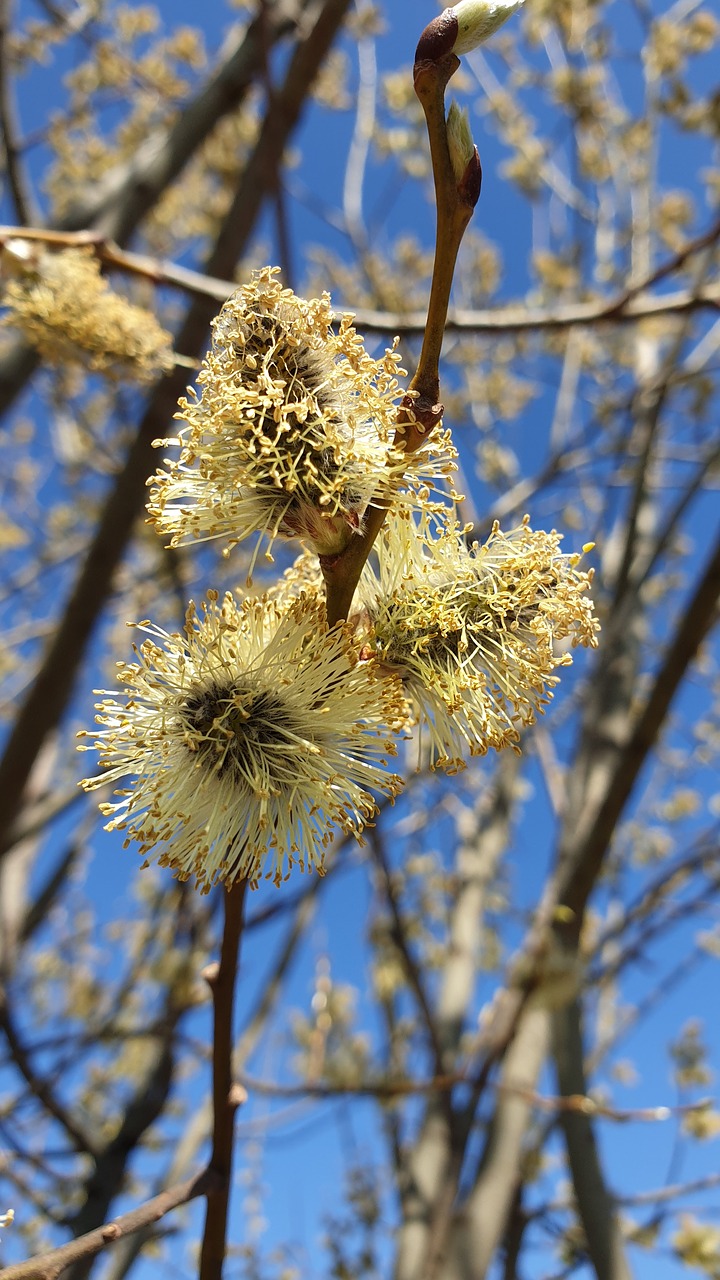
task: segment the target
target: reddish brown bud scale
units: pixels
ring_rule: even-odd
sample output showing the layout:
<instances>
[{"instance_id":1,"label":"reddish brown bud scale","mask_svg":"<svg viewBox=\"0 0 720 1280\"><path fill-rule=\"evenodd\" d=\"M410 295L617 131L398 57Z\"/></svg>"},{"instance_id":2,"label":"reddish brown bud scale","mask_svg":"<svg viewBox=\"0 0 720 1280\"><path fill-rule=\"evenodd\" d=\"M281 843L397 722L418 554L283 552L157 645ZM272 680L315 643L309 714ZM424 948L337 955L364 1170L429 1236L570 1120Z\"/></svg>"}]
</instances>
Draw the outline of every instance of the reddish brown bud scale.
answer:
<instances>
[{"instance_id":1,"label":"reddish brown bud scale","mask_svg":"<svg viewBox=\"0 0 720 1280\"><path fill-rule=\"evenodd\" d=\"M476 205L480 195L482 182L482 168L477 147L475 147L473 157L468 163L461 181L458 186L458 193L463 202L472 208Z\"/></svg>"},{"instance_id":2,"label":"reddish brown bud scale","mask_svg":"<svg viewBox=\"0 0 720 1280\"><path fill-rule=\"evenodd\" d=\"M416 49L415 60L416 65L424 61L437 62L452 52L458 35L459 25L453 8L447 8L427 25L422 33Z\"/></svg>"}]
</instances>

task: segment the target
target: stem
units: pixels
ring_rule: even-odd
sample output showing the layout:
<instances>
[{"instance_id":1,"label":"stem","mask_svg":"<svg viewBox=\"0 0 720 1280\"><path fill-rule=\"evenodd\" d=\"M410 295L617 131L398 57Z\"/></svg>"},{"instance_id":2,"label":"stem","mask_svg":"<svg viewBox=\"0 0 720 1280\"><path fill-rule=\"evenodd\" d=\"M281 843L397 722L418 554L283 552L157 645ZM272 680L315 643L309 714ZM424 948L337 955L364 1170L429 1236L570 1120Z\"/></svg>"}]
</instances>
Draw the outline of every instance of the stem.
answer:
<instances>
[{"instance_id":1,"label":"stem","mask_svg":"<svg viewBox=\"0 0 720 1280\"><path fill-rule=\"evenodd\" d=\"M212 1152L208 1168L221 1179L219 1188L208 1195L198 1280L222 1280L226 1243L228 1211L232 1180L232 1160L235 1112L245 1097L244 1090L232 1079L233 1018L234 1002L247 882L241 880L224 894L224 926L219 963L208 967L203 974L212 991L214 1023L213 1032L213 1119Z\"/></svg>"},{"instance_id":2,"label":"stem","mask_svg":"<svg viewBox=\"0 0 720 1280\"><path fill-rule=\"evenodd\" d=\"M439 422L444 408L439 402L439 364L456 261L462 237L471 218L479 190L480 171L477 151L471 165L475 184L458 183L451 164L447 138L444 99L445 87L460 63L452 53L439 59L415 62L414 87L426 118L433 171L437 213L435 253L427 317L418 367L397 416L396 442L401 443L407 457L416 451L427 432ZM362 534L349 533L347 546L338 555L321 562L327 593L327 614L329 627L347 618L362 569L387 515L387 508L370 506L366 514Z\"/></svg>"},{"instance_id":3,"label":"stem","mask_svg":"<svg viewBox=\"0 0 720 1280\"><path fill-rule=\"evenodd\" d=\"M444 98L446 85L460 64L458 58L451 54L437 62L427 61L417 63L414 70L414 88L426 117L436 197L437 216L435 253L427 319L417 370L409 388L419 394L414 409L438 408L438 419L443 409L437 404L439 394L439 364L456 261L461 241L474 209L474 203L467 200L460 191L451 163L447 138ZM410 454L419 444L423 434L409 431L405 449Z\"/></svg>"}]
</instances>

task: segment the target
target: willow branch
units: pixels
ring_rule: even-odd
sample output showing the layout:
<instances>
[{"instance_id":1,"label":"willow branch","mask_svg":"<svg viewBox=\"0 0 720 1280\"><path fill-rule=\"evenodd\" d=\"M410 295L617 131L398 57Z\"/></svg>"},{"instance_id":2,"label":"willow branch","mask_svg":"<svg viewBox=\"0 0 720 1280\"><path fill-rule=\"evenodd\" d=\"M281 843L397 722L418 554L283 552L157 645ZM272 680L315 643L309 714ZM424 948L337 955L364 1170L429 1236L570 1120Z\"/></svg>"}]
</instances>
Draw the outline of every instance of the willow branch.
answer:
<instances>
[{"instance_id":1,"label":"willow branch","mask_svg":"<svg viewBox=\"0 0 720 1280\"><path fill-rule=\"evenodd\" d=\"M232 1067L234 1003L247 881L240 881L224 895L224 928L219 963L209 967L204 974L212 993L213 1005L213 1118L212 1151L209 1167L218 1177L218 1187L208 1195L200 1261L199 1280L222 1280L232 1175L232 1157L235 1112L246 1096L242 1087L233 1081Z\"/></svg>"},{"instance_id":2,"label":"willow branch","mask_svg":"<svg viewBox=\"0 0 720 1280\"><path fill-rule=\"evenodd\" d=\"M626 290L615 296L543 307L529 307L521 302L484 309L454 309L447 313L445 333L493 334L518 333L530 331L554 331L601 324L627 324L664 316L704 310L720 310L720 283L713 282L694 288L681 289L659 295L650 293L654 277L628 294ZM39 242L59 248L91 246L102 264L119 271L196 296L224 303L238 287L236 282L196 271L173 262L121 249L117 243L94 231L65 232L33 227L1 225L0 244L17 239ZM359 307L353 313L356 325L367 332L390 333L409 338L424 334L427 316L424 312L391 312Z\"/></svg>"},{"instance_id":3,"label":"willow branch","mask_svg":"<svg viewBox=\"0 0 720 1280\"><path fill-rule=\"evenodd\" d=\"M314 1083L284 1084L254 1077L242 1072L238 1078L248 1093L284 1100L309 1100L320 1101L351 1097L369 1097L383 1100L408 1098L427 1094L448 1092L470 1082L467 1069L421 1079L389 1078L348 1083ZM711 1097L703 1097L692 1102L669 1106L664 1104L638 1108L614 1108L585 1093L570 1093L566 1095L545 1095L514 1080L500 1079L491 1083L492 1090L497 1096L519 1099L535 1110L553 1116L567 1112L601 1119L620 1124L638 1123L647 1124L663 1123L673 1118L705 1111L714 1102Z\"/></svg>"},{"instance_id":4,"label":"willow branch","mask_svg":"<svg viewBox=\"0 0 720 1280\"><path fill-rule=\"evenodd\" d=\"M409 984L413 991L422 1016L425 1028L432 1050L436 1075L442 1075L443 1055L442 1046L438 1033L436 1021L425 986L422 970L412 953L400 907L391 869L388 863L383 840L376 828L371 832L370 841L373 855L381 873L385 895L392 917L391 938L402 958Z\"/></svg>"},{"instance_id":5,"label":"willow branch","mask_svg":"<svg viewBox=\"0 0 720 1280\"><path fill-rule=\"evenodd\" d=\"M436 200L436 236L433 272L422 346L417 368L397 417L396 439L409 457L419 446L426 432L439 422L443 410L439 400L439 363L445 329L454 270L460 245L480 193L480 166L476 150L469 182L458 182L452 167L448 145L444 98L447 83L459 65L459 60L452 53L435 60L421 57L414 66L414 88L425 115L430 147ZM321 557L321 566L326 585L328 622L331 626L348 616L360 574L387 514L386 508L370 506L366 514L364 529L359 535L351 534L344 550L334 557Z\"/></svg>"},{"instance_id":6,"label":"willow branch","mask_svg":"<svg viewBox=\"0 0 720 1280\"><path fill-rule=\"evenodd\" d=\"M648 754L656 741L678 688L688 668L716 620L720 590L720 536L686 605L674 637L667 649L646 702L627 743L622 751L600 808L592 817L592 827L583 843L581 861L571 863L562 869L563 884L560 899L574 914L569 932L576 933L580 928L588 898L599 871L611 838Z\"/></svg>"},{"instance_id":7,"label":"willow branch","mask_svg":"<svg viewBox=\"0 0 720 1280\"><path fill-rule=\"evenodd\" d=\"M21 168L15 105L10 80L9 67L8 40L10 33L11 0L0 0L0 135L4 151L5 165L12 202L18 219L23 223L34 221L33 202Z\"/></svg>"},{"instance_id":8,"label":"willow branch","mask_svg":"<svg viewBox=\"0 0 720 1280\"><path fill-rule=\"evenodd\" d=\"M174 1209L198 1197L209 1194L217 1185L217 1176L212 1169L207 1169L200 1174L164 1191L137 1208L54 1250L28 1261L2 1268L2 1280L56 1280L69 1265L93 1257L115 1241L141 1230L163 1218Z\"/></svg>"},{"instance_id":9,"label":"willow branch","mask_svg":"<svg viewBox=\"0 0 720 1280\"><path fill-rule=\"evenodd\" d=\"M72 1115L60 1101L50 1080L43 1077L35 1071L28 1048L24 1045L10 1012L6 996L0 1000L0 1028L4 1034L12 1061L22 1076L32 1094L63 1129L75 1151L93 1156L97 1154L97 1148L90 1136L74 1119Z\"/></svg>"}]
</instances>

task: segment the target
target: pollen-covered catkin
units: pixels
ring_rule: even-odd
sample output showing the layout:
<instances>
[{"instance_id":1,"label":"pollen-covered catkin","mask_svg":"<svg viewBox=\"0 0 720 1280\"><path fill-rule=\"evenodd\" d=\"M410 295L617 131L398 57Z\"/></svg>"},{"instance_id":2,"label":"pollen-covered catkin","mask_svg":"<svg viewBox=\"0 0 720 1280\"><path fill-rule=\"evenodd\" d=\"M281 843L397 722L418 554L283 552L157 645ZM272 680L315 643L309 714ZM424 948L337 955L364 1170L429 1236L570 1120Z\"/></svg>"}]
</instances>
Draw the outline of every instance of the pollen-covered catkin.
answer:
<instances>
[{"instance_id":1,"label":"pollen-covered catkin","mask_svg":"<svg viewBox=\"0 0 720 1280\"><path fill-rule=\"evenodd\" d=\"M360 592L378 659L400 676L422 732L430 737L430 763L453 770L464 766L465 758L508 746L517 748L521 728L532 723L545 708L559 679L555 671L571 661L570 654L557 643L567 639L571 645L596 645L599 627L588 592L593 573L578 570L579 556L560 553L560 534L531 530L527 517L520 526L504 534L496 523L485 545L468 547L462 529L451 522L433 528L425 521L422 528L401 514L391 515L378 540L379 578L366 568Z\"/></svg>"},{"instance_id":2,"label":"pollen-covered catkin","mask_svg":"<svg viewBox=\"0 0 720 1280\"><path fill-rule=\"evenodd\" d=\"M15 259L14 276L4 285L2 301L9 310L2 323L14 324L37 349L43 358L52 365L82 364L109 377L148 381L173 368L172 336L160 326L153 314L114 291L101 273L100 263L91 248L71 248L53 252L34 247L26 262L19 257Z\"/></svg>"},{"instance_id":3,"label":"pollen-covered catkin","mask_svg":"<svg viewBox=\"0 0 720 1280\"><path fill-rule=\"evenodd\" d=\"M301 539L320 555L336 555L361 526L369 503L402 502L405 470L412 502L414 484L426 493L437 477L451 474L454 455L447 433L436 430L409 461L395 442L400 357L393 346L377 360L370 357L347 315L333 329L329 296L307 301L282 288L275 268L264 268L231 297L214 322L211 348L198 379L199 390L181 401L178 417L186 423L177 437L156 443L179 450L151 480L148 507L152 524L174 544L215 538L224 539L228 549L253 533L265 534L270 546L276 537Z\"/></svg>"},{"instance_id":4,"label":"pollen-covered catkin","mask_svg":"<svg viewBox=\"0 0 720 1280\"><path fill-rule=\"evenodd\" d=\"M141 854L172 868L181 880L194 876L203 891L220 881L229 885L242 878L255 883L263 873L279 884L296 864L302 870L323 869L325 850L335 828L358 837L377 810L372 790L393 797L403 784L385 765L396 750L392 733L405 718L405 704L397 678L382 672L373 659L361 660L348 628L326 629L322 604L300 597L286 612L264 599L242 602L210 592L202 609L189 608L184 635L169 635L148 623L142 625L148 636L137 653L137 663L119 666L120 692L111 692L98 706L98 731L80 736L93 739L104 771L82 783L86 789L128 781L113 802L101 805L110 829L120 829L139 844Z\"/></svg>"}]
</instances>

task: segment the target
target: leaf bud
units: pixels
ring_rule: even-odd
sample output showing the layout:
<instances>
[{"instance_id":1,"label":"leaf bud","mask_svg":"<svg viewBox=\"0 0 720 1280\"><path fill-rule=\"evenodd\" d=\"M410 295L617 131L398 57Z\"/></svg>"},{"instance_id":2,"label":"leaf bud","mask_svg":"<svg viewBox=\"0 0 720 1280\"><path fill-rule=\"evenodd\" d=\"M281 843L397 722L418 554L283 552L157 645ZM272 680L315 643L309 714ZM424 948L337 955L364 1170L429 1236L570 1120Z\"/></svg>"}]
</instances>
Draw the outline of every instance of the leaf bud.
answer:
<instances>
[{"instance_id":1,"label":"leaf bud","mask_svg":"<svg viewBox=\"0 0 720 1280\"><path fill-rule=\"evenodd\" d=\"M451 163L461 198L473 208L476 204L480 193L482 174L478 153L472 137L467 109L460 108L453 100L450 105L447 118L447 139Z\"/></svg>"},{"instance_id":2,"label":"leaf bud","mask_svg":"<svg viewBox=\"0 0 720 1280\"><path fill-rule=\"evenodd\" d=\"M520 8L525 0L462 0L454 7L453 12L458 24L458 30L452 52L457 55L465 54L476 48L493 34L510 17Z\"/></svg>"},{"instance_id":3,"label":"leaf bud","mask_svg":"<svg viewBox=\"0 0 720 1280\"><path fill-rule=\"evenodd\" d=\"M438 62L449 55L460 55L470 52L486 40L523 4L525 0L462 0L454 6L447 8L427 25L420 38L416 53L416 64L423 61Z\"/></svg>"}]
</instances>

